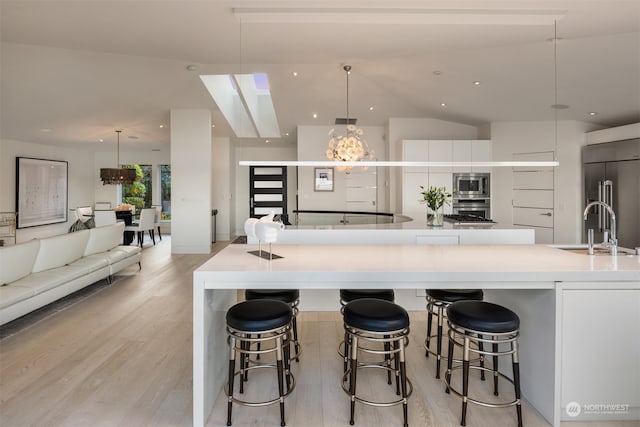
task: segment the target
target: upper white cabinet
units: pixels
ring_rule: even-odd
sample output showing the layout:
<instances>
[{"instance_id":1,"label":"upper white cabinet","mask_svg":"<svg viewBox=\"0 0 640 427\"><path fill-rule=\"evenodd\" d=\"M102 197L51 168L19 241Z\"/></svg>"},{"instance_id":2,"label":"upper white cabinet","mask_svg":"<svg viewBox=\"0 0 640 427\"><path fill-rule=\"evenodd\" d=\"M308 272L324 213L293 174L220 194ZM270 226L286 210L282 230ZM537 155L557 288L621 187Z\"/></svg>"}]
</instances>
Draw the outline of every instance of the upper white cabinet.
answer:
<instances>
[{"instance_id":1,"label":"upper white cabinet","mask_svg":"<svg viewBox=\"0 0 640 427\"><path fill-rule=\"evenodd\" d=\"M403 161L458 162L492 161L492 146L490 140L403 140ZM426 188L430 186L446 187L447 191L452 191L453 187L452 173L457 172L490 172L491 168L468 167L407 167L403 169L403 213L409 215L423 215L427 209L417 201L420 197L418 186L422 185ZM445 205L445 213L450 213L451 207Z\"/></svg>"},{"instance_id":2,"label":"upper white cabinet","mask_svg":"<svg viewBox=\"0 0 640 427\"><path fill-rule=\"evenodd\" d=\"M473 140L475 141L470 141L471 159L472 162L488 162L493 160L492 147L492 142L489 140ZM471 166L471 172L491 172L491 167L475 167Z\"/></svg>"}]
</instances>

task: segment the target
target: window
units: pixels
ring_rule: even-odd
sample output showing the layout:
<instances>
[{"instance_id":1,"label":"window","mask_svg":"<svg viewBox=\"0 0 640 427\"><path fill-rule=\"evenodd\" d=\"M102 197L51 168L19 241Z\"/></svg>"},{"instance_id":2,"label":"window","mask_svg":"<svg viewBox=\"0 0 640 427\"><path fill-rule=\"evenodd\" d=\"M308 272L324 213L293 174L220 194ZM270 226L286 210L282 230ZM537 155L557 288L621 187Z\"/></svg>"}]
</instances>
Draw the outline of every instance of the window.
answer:
<instances>
[{"instance_id":1,"label":"window","mask_svg":"<svg viewBox=\"0 0 640 427\"><path fill-rule=\"evenodd\" d=\"M160 181L161 191L160 193L162 209L162 220L171 220L171 165L159 165L160 171Z\"/></svg>"},{"instance_id":2,"label":"window","mask_svg":"<svg viewBox=\"0 0 640 427\"><path fill-rule=\"evenodd\" d=\"M135 182L131 184L126 184L122 186L122 202L136 206L135 207L137 212L146 207L150 207L152 203L152 182L151 173L152 169L151 165L123 165L123 167L136 169L136 173L137 177Z\"/></svg>"}]
</instances>

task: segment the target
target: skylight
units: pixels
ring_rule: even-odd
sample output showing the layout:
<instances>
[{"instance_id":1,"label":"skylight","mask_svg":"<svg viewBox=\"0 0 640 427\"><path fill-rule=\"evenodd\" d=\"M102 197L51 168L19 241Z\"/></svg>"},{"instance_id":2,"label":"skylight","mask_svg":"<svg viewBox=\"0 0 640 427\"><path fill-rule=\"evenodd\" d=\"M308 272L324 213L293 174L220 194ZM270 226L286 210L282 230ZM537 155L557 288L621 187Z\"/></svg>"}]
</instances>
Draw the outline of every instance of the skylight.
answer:
<instances>
[{"instance_id":1,"label":"skylight","mask_svg":"<svg viewBox=\"0 0 640 427\"><path fill-rule=\"evenodd\" d=\"M203 75L199 76L237 137L251 137L272 138L281 136L276 114L270 92L268 77L263 73L247 74Z\"/></svg>"}]
</instances>

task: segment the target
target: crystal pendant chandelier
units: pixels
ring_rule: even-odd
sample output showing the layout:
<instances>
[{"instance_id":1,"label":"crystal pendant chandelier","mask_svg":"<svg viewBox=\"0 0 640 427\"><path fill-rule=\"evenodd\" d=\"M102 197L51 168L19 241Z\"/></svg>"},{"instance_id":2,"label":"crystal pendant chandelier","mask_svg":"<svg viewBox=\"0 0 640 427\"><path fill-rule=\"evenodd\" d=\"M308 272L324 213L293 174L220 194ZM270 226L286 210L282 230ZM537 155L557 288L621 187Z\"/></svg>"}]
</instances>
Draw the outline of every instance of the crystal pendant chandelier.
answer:
<instances>
[{"instance_id":1,"label":"crystal pendant chandelier","mask_svg":"<svg viewBox=\"0 0 640 427\"><path fill-rule=\"evenodd\" d=\"M349 115L349 78L351 66L346 64L343 68L346 72L347 86L347 104L346 131L345 135L340 135L333 128L329 134L330 140L326 151L326 155L329 160L348 162L355 162L367 160L375 160L374 150L370 150L366 141L363 137L363 130L351 123ZM352 166L339 166L335 169L348 173L352 170ZM364 171L368 167L363 167Z\"/></svg>"},{"instance_id":2,"label":"crystal pendant chandelier","mask_svg":"<svg viewBox=\"0 0 640 427\"><path fill-rule=\"evenodd\" d=\"M136 180L136 169L120 168L100 168L100 175L103 185L131 184ZM119 142L121 130L116 130L117 136L117 161L116 166L120 166L119 157Z\"/></svg>"}]
</instances>

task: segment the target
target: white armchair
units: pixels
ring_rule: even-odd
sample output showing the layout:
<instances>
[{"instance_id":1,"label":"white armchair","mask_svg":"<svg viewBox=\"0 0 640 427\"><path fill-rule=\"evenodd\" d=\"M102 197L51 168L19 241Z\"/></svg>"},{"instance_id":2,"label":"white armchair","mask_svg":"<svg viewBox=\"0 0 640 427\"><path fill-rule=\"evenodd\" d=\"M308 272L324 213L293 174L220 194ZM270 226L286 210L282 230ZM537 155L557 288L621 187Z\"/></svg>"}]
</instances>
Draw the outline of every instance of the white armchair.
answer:
<instances>
[{"instance_id":1,"label":"white armchair","mask_svg":"<svg viewBox=\"0 0 640 427\"><path fill-rule=\"evenodd\" d=\"M144 236L144 232L148 230L154 244L155 246L155 238L153 233L155 221L155 216L156 210L153 208L145 208L141 210L139 222L125 227L125 231L132 231L137 233L138 241L141 248L143 246Z\"/></svg>"}]
</instances>

